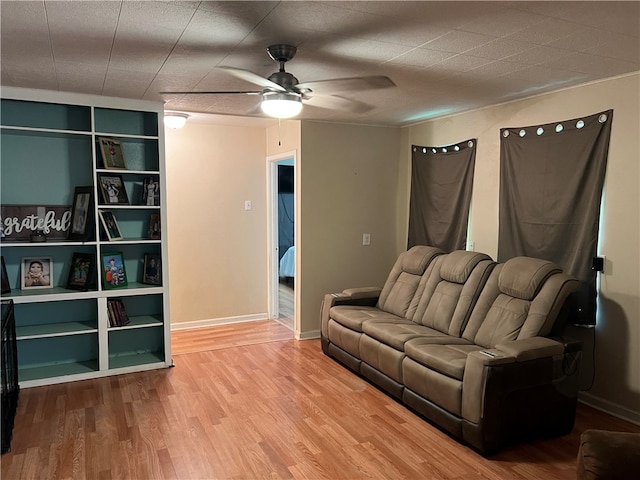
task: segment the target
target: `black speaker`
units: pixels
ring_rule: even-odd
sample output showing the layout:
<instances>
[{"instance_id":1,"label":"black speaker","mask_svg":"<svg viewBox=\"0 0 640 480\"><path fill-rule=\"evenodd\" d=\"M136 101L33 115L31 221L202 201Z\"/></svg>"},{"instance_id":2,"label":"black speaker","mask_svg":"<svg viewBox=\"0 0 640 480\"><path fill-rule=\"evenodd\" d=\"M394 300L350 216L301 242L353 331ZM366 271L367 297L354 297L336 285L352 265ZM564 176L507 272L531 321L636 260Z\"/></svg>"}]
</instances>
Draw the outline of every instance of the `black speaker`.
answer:
<instances>
[{"instance_id":1,"label":"black speaker","mask_svg":"<svg viewBox=\"0 0 640 480\"><path fill-rule=\"evenodd\" d=\"M604 271L604 266L605 258L603 257L593 257L592 260L592 264L591 268L593 271L602 272Z\"/></svg>"}]
</instances>

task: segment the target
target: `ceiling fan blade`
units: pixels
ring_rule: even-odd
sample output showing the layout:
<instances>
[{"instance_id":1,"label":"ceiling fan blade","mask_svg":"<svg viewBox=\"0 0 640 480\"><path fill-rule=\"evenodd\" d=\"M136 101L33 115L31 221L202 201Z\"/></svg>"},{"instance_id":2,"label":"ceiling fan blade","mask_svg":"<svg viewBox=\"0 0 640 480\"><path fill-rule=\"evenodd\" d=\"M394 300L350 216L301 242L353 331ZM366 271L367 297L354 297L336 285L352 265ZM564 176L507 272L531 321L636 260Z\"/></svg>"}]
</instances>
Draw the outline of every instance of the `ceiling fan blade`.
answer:
<instances>
[{"instance_id":1,"label":"ceiling fan blade","mask_svg":"<svg viewBox=\"0 0 640 480\"><path fill-rule=\"evenodd\" d=\"M266 78L260 76L252 72L245 70L232 67L226 67L217 67L217 69L223 70L230 74L246 81L262 87L266 89L277 91L286 91L286 89L274 82Z\"/></svg>"},{"instance_id":2,"label":"ceiling fan blade","mask_svg":"<svg viewBox=\"0 0 640 480\"><path fill-rule=\"evenodd\" d=\"M350 99L334 95L321 95L307 98L304 99L303 103L316 107L336 110L340 110L359 114L368 112L373 109L373 107L365 103Z\"/></svg>"},{"instance_id":3,"label":"ceiling fan blade","mask_svg":"<svg viewBox=\"0 0 640 480\"><path fill-rule=\"evenodd\" d=\"M368 76L366 77L357 77L333 79L307 82L301 83L295 86L299 90L310 90L315 93L323 93L358 91L394 87L395 83L388 77L384 76Z\"/></svg>"},{"instance_id":4,"label":"ceiling fan blade","mask_svg":"<svg viewBox=\"0 0 640 480\"><path fill-rule=\"evenodd\" d=\"M227 95L238 94L259 95L263 93L263 91L171 91L167 92L159 92L159 94L164 95L187 95L191 94L196 95Z\"/></svg>"}]
</instances>

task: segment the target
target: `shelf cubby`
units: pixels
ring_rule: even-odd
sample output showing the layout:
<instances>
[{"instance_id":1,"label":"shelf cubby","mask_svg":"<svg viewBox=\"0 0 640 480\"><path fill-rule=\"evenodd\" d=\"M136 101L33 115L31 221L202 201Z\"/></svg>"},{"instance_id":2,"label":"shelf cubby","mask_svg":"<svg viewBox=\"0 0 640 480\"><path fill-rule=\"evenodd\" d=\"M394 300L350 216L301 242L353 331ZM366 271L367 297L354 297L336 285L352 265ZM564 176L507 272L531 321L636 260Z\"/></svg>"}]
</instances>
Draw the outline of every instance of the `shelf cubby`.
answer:
<instances>
[{"instance_id":1,"label":"shelf cubby","mask_svg":"<svg viewBox=\"0 0 640 480\"><path fill-rule=\"evenodd\" d=\"M92 159L91 137L84 135L12 130L3 128L1 149L2 159L1 200L3 204L60 205L71 205L73 201L73 193L76 186L92 185L91 157Z\"/></svg>"},{"instance_id":2,"label":"shelf cubby","mask_svg":"<svg viewBox=\"0 0 640 480\"><path fill-rule=\"evenodd\" d=\"M72 293L76 291L66 289L68 279L74 253L95 254L95 243L88 245L75 243L57 242L53 245L45 243L33 243L2 245L2 255L5 261L9 283L12 289L20 291L19 296L55 294L67 292ZM24 258L42 259L51 258L53 267L53 274L50 278L51 282L51 288L21 290L22 278L21 266ZM95 268L89 281L88 290L97 290L98 270Z\"/></svg>"},{"instance_id":3,"label":"shelf cubby","mask_svg":"<svg viewBox=\"0 0 640 480\"><path fill-rule=\"evenodd\" d=\"M98 334L94 332L89 332L83 335L76 335L45 337L17 340L18 351L19 377L20 382L31 380L43 379L49 377L60 377L68 375L98 371Z\"/></svg>"},{"instance_id":4,"label":"shelf cubby","mask_svg":"<svg viewBox=\"0 0 640 480\"><path fill-rule=\"evenodd\" d=\"M164 357L164 338L162 325L152 325L145 328L140 328L132 329L114 328L109 331L109 369L126 367L135 364L155 363L161 361Z\"/></svg>"},{"instance_id":5,"label":"shelf cubby","mask_svg":"<svg viewBox=\"0 0 640 480\"><path fill-rule=\"evenodd\" d=\"M154 112L134 111L126 109L102 108L95 108L95 129L98 134L126 135L157 137L159 129L158 114Z\"/></svg>"},{"instance_id":6,"label":"shelf cubby","mask_svg":"<svg viewBox=\"0 0 640 480\"><path fill-rule=\"evenodd\" d=\"M91 107L87 106L56 103L38 102L23 100L3 99L1 106L2 125L29 128L35 128L53 130L61 130L75 132L91 132Z\"/></svg>"},{"instance_id":7,"label":"shelf cubby","mask_svg":"<svg viewBox=\"0 0 640 480\"><path fill-rule=\"evenodd\" d=\"M98 332L98 319L97 304L95 299L73 299L67 301L49 302L35 302L16 305L16 334L18 339L37 338L94 333Z\"/></svg>"}]
</instances>

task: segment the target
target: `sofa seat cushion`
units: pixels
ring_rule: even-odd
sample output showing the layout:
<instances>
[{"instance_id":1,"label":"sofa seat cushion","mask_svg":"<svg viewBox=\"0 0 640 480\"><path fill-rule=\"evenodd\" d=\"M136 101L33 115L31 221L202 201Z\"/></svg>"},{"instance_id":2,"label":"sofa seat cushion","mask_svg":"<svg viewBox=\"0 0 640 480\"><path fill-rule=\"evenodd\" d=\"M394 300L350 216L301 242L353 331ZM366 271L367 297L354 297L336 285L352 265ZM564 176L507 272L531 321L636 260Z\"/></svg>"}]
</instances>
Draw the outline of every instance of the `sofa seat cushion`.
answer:
<instances>
[{"instance_id":1,"label":"sofa seat cushion","mask_svg":"<svg viewBox=\"0 0 640 480\"><path fill-rule=\"evenodd\" d=\"M405 353L408 357L425 366L442 374L461 381L463 377L467 356L470 352L481 350L482 347L475 345L461 339L453 339L458 343L442 345L427 343L422 339L413 339L405 343Z\"/></svg>"},{"instance_id":2,"label":"sofa seat cushion","mask_svg":"<svg viewBox=\"0 0 640 480\"><path fill-rule=\"evenodd\" d=\"M408 340L422 336L432 337L436 336L444 338L448 336L434 329L417 324L411 321L395 322L391 322L381 319L374 319L367 322L363 327L363 332L369 336L398 350L403 351L405 344Z\"/></svg>"},{"instance_id":3,"label":"sofa seat cushion","mask_svg":"<svg viewBox=\"0 0 640 480\"><path fill-rule=\"evenodd\" d=\"M332 320L329 319L327 331L329 340L338 347L350 354L358 358L360 357L360 339L364 333L355 331Z\"/></svg>"},{"instance_id":4,"label":"sofa seat cushion","mask_svg":"<svg viewBox=\"0 0 640 480\"><path fill-rule=\"evenodd\" d=\"M362 328L363 322L373 319L384 319L388 321L393 321L396 319L402 320L401 318L389 313L382 311L375 307L344 305L332 307L330 311L330 318L336 322L350 329L359 332L363 332Z\"/></svg>"},{"instance_id":5,"label":"sofa seat cushion","mask_svg":"<svg viewBox=\"0 0 640 480\"><path fill-rule=\"evenodd\" d=\"M461 418L462 402L462 381L440 373L421 364L406 356L405 357L402 364L402 372L405 388L413 392L453 414Z\"/></svg>"},{"instance_id":6,"label":"sofa seat cushion","mask_svg":"<svg viewBox=\"0 0 640 480\"><path fill-rule=\"evenodd\" d=\"M360 359L365 363L401 384L403 383L402 370L402 362L405 356L404 352L396 349L363 333L360 338L359 350L360 352Z\"/></svg>"}]
</instances>

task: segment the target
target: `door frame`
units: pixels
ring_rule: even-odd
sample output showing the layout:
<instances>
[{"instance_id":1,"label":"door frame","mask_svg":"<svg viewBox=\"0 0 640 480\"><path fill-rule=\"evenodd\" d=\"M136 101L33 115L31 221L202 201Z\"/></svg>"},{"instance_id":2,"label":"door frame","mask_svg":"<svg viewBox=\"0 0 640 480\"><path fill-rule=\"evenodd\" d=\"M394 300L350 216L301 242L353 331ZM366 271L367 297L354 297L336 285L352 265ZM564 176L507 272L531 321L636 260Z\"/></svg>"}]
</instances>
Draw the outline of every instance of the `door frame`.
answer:
<instances>
[{"instance_id":1,"label":"door frame","mask_svg":"<svg viewBox=\"0 0 640 480\"><path fill-rule=\"evenodd\" d=\"M267 239L268 277L267 281L268 295L268 318L277 320L279 313L278 296L279 276L278 233L277 224L278 218L277 214L278 196L277 186L278 182L278 164L285 162L294 166L294 245L296 245L295 258L295 271L296 275L294 280L296 288L294 288L294 331L297 336L300 330L299 311L299 246L299 188L297 161L297 151L293 150L266 157L267 171Z\"/></svg>"}]
</instances>

